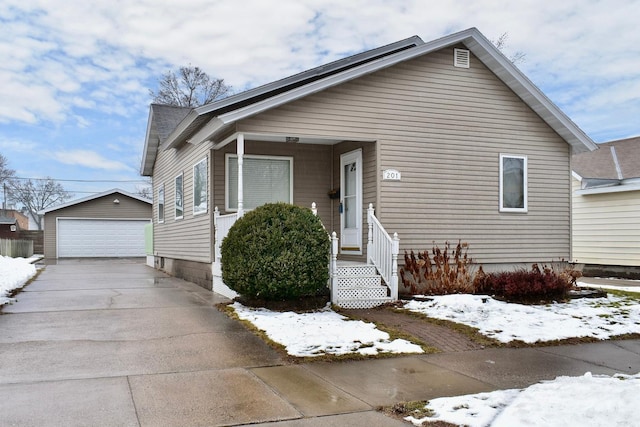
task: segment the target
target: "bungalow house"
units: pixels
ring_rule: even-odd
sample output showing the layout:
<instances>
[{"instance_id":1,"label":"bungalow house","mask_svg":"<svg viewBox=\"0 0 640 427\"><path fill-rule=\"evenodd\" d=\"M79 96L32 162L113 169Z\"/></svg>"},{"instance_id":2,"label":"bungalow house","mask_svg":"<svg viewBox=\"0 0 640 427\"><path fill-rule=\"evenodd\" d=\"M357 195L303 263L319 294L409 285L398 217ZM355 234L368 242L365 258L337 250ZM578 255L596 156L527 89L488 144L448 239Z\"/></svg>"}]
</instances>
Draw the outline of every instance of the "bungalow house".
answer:
<instances>
[{"instance_id":1,"label":"bungalow house","mask_svg":"<svg viewBox=\"0 0 640 427\"><path fill-rule=\"evenodd\" d=\"M574 155L572 160L573 178L572 184L573 214L573 261L583 266L583 274L588 275L613 275L632 278L640 278L640 136L601 144L596 151Z\"/></svg>"},{"instance_id":2,"label":"bungalow house","mask_svg":"<svg viewBox=\"0 0 640 427\"><path fill-rule=\"evenodd\" d=\"M515 265L571 259L570 154L594 150L596 145L474 27L430 42L414 37L355 55L192 109L151 104L141 169L142 175L153 177L153 213L155 266L179 277L189 270L191 280L221 293L230 294L218 276L220 271L219 244L233 221L245 211L270 201L283 201L314 208L329 232L335 232L331 269L333 302L346 307L369 307L397 297L397 252L430 249L433 242L468 241L473 258L488 270L511 268Z\"/></svg>"}]
</instances>

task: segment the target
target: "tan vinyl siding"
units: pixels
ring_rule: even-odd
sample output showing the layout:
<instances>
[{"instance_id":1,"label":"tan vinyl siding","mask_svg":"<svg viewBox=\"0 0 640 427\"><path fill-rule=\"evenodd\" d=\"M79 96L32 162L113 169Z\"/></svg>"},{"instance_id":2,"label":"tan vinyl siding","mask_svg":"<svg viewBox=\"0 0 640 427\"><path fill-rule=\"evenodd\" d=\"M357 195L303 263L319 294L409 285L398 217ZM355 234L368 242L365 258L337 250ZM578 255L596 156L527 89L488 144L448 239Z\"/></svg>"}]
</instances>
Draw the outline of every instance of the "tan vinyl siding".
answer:
<instances>
[{"instance_id":1,"label":"tan vinyl siding","mask_svg":"<svg viewBox=\"0 0 640 427\"><path fill-rule=\"evenodd\" d=\"M267 142L245 141L245 155L284 156L293 158L294 177L293 182L293 203L297 205L310 208L313 202L317 204L318 214L326 224L329 220L331 205L327 194L330 189L331 175L331 146ZM214 180L215 184L214 191L215 196L213 206L217 206L221 213L225 213L225 154L237 154L235 142L214 152Z\"/></svg>"},{"instance_id":2,"label":"tan vinyl siding","mask_svg":"<svg viewBox=\"0 0 640 427\"><path fill-rule=\"evenodd\" d=\"M573 196L573 261L583 264L592 264L622 266L640 266L640 191L623 192ZM580 182L573 178L573 191L580 190Z\"/></svg>"},{"instance_id":3,"label":"tan vinyl siding","mask_svg":"<svg viewBox=\"0 0 640 427\"><path fill-rule=\"evenodd\" d=\"M210 177L212 176L210 150L210 146L207 142L196 146L186 144L182 147L165 151L160 150L154 168L153 182L154 196L154 209L153 213L154 229L154 255L159 256L208 263L212 262L212 229L211 218L212 214ZM206 157L208 161L208 211L197 215L193 215L193 166ZM184 215L182 219L175 219L175 177L183 173L183 202ZM165 216L164 223L158 223L158 189L164 183L165 201Z\"/></svg>"},{"instance_id":4,"label":"tan vinyl siding","mask_svg":"<svg viewBox=\"0 0 640 427\"><path fill-rule=\"evenodd\" d=\"M57 235L57 218L77 218L100 219L150 219L151 215L151 208L150 204L134 199L120 193L115 193L106 196L73 205L46 213L44 219L44 249L46 258L57 258L57 252L56 237ZM120 203L118 204L113 203L114 199L118 199Z\"/></svg>"},{"instance_id":5,"label":"tan vinyl siding","mask_svg":"<svg viewBox=\"0 0 640 427\"><path fill-rule=\"evenodd\" d=\"M470 254L480 263L510 263L568 259L570 252L570 185L569 146L522 101L472 55L470 69L453 68L453 48L409 61L290 103L243 121L237 128L242 131L260 131L299 135L336 137L345 140L368 140L377 142L371 182L379 182L376 211L387 231L400 233L401 249L428 249L435 242L463 240L471 244ZM499 213L499 157L501 153L528 156L528 213ZM381 182L380 174L387 168L398 169L403 176L400 182ZM372 198L365 194L365 205Z\"/></svg>"}]
</instances>

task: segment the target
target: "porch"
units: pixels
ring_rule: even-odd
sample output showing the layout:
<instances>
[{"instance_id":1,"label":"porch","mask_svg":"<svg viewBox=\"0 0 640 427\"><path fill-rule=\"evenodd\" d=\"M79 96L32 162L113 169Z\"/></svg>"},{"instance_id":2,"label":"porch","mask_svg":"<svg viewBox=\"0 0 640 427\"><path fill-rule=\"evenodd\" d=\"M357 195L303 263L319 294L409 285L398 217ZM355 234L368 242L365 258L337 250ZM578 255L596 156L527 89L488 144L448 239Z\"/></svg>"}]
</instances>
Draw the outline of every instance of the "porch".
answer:
<instances>
[{"instance_id":1,"label":"porch","mask_svg":"<svg viewBox=\"0 0 640 427\"><path fill-rule=\"evenodd\" d=\"M339 240L335 231L327 235L331 242L330 251L328 255L329 283L331 302L339 307L357 309L372 308L398 299L398 265L399 239L396 232L392 238L385 230L377 218L372 203L366 210L367 216L367 235L366 262L339 260ZM214 213L214 249L215 257L213 265L213 291L232 298L238 295L225 285L222 279L222 265L221 246L222 242L235 222L242 216L240 212L222 215L216 206ZM316 203L312 203L311 210L317 215Z\"/></svg>"}]
</instances>

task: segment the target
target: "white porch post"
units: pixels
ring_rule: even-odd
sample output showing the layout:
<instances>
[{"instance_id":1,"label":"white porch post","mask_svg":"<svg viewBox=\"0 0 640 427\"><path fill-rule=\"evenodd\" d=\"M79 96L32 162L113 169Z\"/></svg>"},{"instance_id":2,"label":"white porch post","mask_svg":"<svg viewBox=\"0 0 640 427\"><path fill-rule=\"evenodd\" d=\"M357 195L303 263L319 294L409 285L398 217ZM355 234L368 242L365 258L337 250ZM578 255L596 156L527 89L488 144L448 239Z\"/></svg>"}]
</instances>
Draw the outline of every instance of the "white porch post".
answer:
<instances>
[{"instance_id":1,"label":"white porch post","mask_svg":"<svg viewBox=\"0 0 640 427\"><path fill-rule=\"evenodd\" d=\"M237 183L238 181L238 186L237 193L238 197L237 204L237 212L239 218L243 216L244 212L243 187L243 167L244 145L244 133L239 133L237 137L237 154L238 176Z\"/></svg>"},{"instance_id":2,"label":"white porch post","mask_svg":"<svg viewBox=\"0 0 640 427\"><path fill-rule=\"evenodd\" d=\"M337 304L339 299L338 290L337 265L338 243L338 239L335 230L331 235L331 249L330 270L331 292L331 299L333 304Z\"/></svg>"},{"instance_id":3,"label":"white porch post","mask_svg":"<svg viewBox=\"0 0 640 427\"><path fill-rule=\"evenodd\" d=\"M212 269L213 276L221 276L221 263L220 244L218 226L218 221L220 214L218 207L219 206L215 206L213 219L214 229L214 261Z\"/></svg>"},{"instance_id":4,"label":"white porch post","mask_svg":"<svg viewBox=\"0 0 640 427\"><path fill-rule=\"evenodd\" d=\"M367 255L366 259L368 264L372 264L372 258L374 249L373 246L373 220L372 218L374 214L374 210L372 202L370 203L367 210L368 235L367 244Z\"/></svg>"},{"instance_id":5,"label":"white porch post","mask_svg":"<svg viewBox=\"0 0 640 427\"><path fill-rule=\"evenodd\" d=\"M393 234L392 253L392 261L391 284L391 297L393 301L398 300L398 265L399 243L399 238L397 232Z\"/></svg>"}]
</instances>

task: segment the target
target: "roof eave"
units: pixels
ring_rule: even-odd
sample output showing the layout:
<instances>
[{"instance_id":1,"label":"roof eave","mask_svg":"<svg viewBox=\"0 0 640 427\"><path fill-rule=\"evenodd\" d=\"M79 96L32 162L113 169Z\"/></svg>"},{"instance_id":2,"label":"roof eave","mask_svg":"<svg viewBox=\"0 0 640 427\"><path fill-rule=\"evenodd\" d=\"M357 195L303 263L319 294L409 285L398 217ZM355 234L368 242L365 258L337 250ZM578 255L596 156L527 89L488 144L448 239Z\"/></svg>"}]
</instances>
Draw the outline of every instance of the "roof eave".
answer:
<instances>
[{"instance_id":1,"label":"roof eave","mask_svg":"<svg viewBox=\"0 0 640 427\"><path fill-rule=\"evenodd\" d=\"M401 62L457 44L462 42L481 61L509 87L559 135L572 147L574 153L597 150L597 145L574 123L487 39L475 27L392 54L290 90L217 116L223 125L228 125L234 122L301 98L356 78L394 65ZM187 138L186 132L191 124L201 115L215 113L212 109L215 103L208 106L200 107L191 111L174 131L163 145L163 149L175 148Z\"/></svg>"},{"instance_id":2,"label":"roof eave","mask_svg":"<svg viewBox=\"0 0 640 427\"><path fill-rule=\"evenodd\" d=\"M150 107L145 137L145 141L140 169L140 174L143 176L151 176L153 171L153 167L155 160L159 143L157 135L153 136L152 134L153 108ZM152 138L156 140L155 143L151 143Z\"/></svg>"},{"instance_id":3,"label":"roof eave","mask_svg":"<svg viewBox=\"0 0 640 427\"><path fill-rule=\"evenodd\" d=\"M527 77L486 38L476 28L468 29L469 35L461 41L468 47L470 51L508 86L572 147L574 153L581 153L597 149L597 144L561 110Z\"/></svg>"},{"instance_id":4,"label":"roof eave","mask_svg":"<svg viewBox=\"0 0 640 427\"><path fill-rule=\"evenodd\" d=\"M145 198L117 188L115 188L110 190L70 201L62 204L39 211L38 210L38 214L41 215L57 210L61 209L78 204L86 202L112 194L118 193L145 203L152 204L151 200Z\"/></svg>"}]
</instances>

